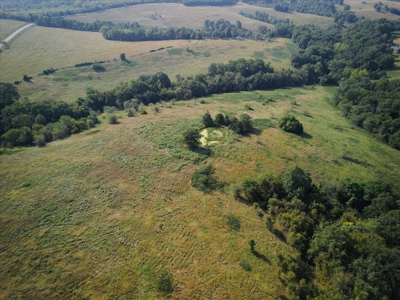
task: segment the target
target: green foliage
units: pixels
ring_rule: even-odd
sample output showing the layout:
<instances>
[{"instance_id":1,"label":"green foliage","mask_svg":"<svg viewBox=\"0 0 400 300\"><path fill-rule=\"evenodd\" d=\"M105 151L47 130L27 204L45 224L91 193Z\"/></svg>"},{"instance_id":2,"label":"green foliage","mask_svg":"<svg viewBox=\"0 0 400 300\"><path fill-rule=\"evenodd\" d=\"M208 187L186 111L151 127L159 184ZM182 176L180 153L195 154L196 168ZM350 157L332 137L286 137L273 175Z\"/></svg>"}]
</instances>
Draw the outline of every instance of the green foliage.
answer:
<instances>
[{"instance_id":1,"label":"green foliage","mask_svg":"<svg viewBox=\"0 0 400 300\"><path fill-rule=\"evenodd\" d=\"M214 127L215 125L214 121L213 121L211 116L209 112L205 113L202 117L202 122L205 127Z\"/></svg>"},{"instance_id":2,"label":"green foliage","mask_svg":"<svg viewBox=\"0 0 400 300\"><path fill-rule=\"evenodd\" d=\"M252 270L252 268L250 264L246 261L242 261L241 260L240 265L244 271L249 272L253 271Z\"/></svg>"},{"instance_id":3,"label":"green foliage","mask_svg":"<svg viewBox=\"0 0 400 300\"><path fill-rule=\"evenodd\" d=\"M194 150L198 149L200 144L199 140L201 137L200 133L197 130L193 129L185 132L183 136L183 142L190 150Z\"/></svg>"},{"instance_id":4,"label":"green foliage","mask_svg":"<svg viewBox=\"0 0 400 300\"><path fill-rule=\"evenodd\" d=\"M227 223L230 230L235 231L239 231L241 227L241 224L240 219L235 216L231 214L230 214L226 216Z\"/></svg>"},{"instance_id":5,"label":"green foliage","mask_svg":"<svg viewBox=\"0 0 400 300\"><path fill-rule=\"evenodd\" d=\"M96 62L96 63L93 64L92 67L95 72L105 72L106 70L106 68L100 64Z\"/></svg>"},{"instance_id":6,"label":"green foliage","mask_svg":"<svg viewBox=\"0 0 400 300\"><path fill-rule=\"evenodd\" d=\"M21 127L23 128L15 129L11 129L1 136L4 146L9 147L20 146L24 146L31 145L33 141L33 134L30 128L28 127Z\"/></svg>"},{"instance_id":7,"label":"green foliage","mask_svg":"<svg viewBox=\"0 0 400 300\"><path fill-rule=\"evenodd\" d=\"M192 177L192 186L201 191L206 193L210 193L222 187L223 185L216 180L212 175L213 175L215 170L214 169L211 164L206 166L201 168L200 168L194 172L193 176Z\"/></svg>"},{"instance_id":8,"label":"green foliage","mask_svg":"<svg viewBox=\"0 0 400 300\"><path fill-rule=\"evenodd\" d=\"M128 109L128 111L127 116L130 117L134 117L135 115L134 111L132 109Z\"/></svg>"},{"instance_id":9,"label":"green foliage","mask_svg":"<svg viewBox=\"0 0 400 300\"><path fill-rule=\"evenodd\" d=\"M23 76L23 80L27 82L30 82L33 78L34 77L24 74Z\"/></svg>"},{"instance_id":10,"label":"green foliage","mask_svg":"<svg viewBox=\"0 0 400 300\"><path fill-rule=\"evenodd\" d=\"M288 115L287 116L283 116L279 121L279 127L283 129L284 131L292 133L299 134L299 135L303 133L303 126L294 116Z\"/></svg>"},{"instance_id":11,"label":"green foliage","mask_svg":"<svg viewBox=\"0 0 400 300\"><path fill-rule=\"evenodd\" d=\"M166 295L171 294L174 290L174 288L173 277L171 273L166 271L164 271L158 276L156 285L157 291L161 293Z\"/></svg>"},{"instance_id":12,"label":"green foliage","mask_svg":"<svg viewBox=\"0 0 400 300\"><path fill-rule=\"evenodd\" d=\"M285 190L288 195L297 197L301 199L306 199L310 192L312 187L312 181L309 173L297 166L292 166L285 171L282 176L282 184Z\"/></svg>"},{"instance_id":13,"label":"green foliage","mask_svg":"<svg viewBox=\"0 0 400 300\"><path fill-rule=\"evenodd\" d=\"M34 122L37 124L45 125L46 123L46 119L43 115L39 114L38 114L35 119Z\"/></svg>"},{"instance_id":14,"label":"green foliage","mask_svg":"<svg viewBox=\"0 0 400 300\"><path fill-rule=\"evenodd\" d=\"M118 120L117 116L115 115L111 115L110 117L109 115L108 122L110 124L117 124Z\"/></svg>"},{"instance_id":15,"label":"green foliage","mask_svg":"<svg viewBox=\"0 0 400 300\"><path fill-rule=\"evenodd\" d=\"M225 120L223 114L219 113L215 116L214 123L217 126L222 126L226 125L225 122Z\"/></svg>"},{"instance_id":16,"label":"green foliage","mask_svg":"<svg viewBox=\"0 0 400 300\"><path fill-rule=\"evenodd\" d=\"M20 98L20 96L16 87L10 83L6 83L0 82L0 111L7 106L11 105L12 104Z\"/></svg>"}]
</instances>

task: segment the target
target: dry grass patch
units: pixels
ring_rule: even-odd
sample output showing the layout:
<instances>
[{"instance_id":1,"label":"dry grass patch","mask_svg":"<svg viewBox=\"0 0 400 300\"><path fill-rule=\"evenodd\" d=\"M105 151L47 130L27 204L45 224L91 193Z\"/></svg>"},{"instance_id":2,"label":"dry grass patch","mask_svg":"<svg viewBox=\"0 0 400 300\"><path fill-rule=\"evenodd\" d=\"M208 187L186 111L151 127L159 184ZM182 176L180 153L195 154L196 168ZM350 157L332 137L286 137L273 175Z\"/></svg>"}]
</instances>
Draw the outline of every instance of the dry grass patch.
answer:
<instances>
[{"instance_id":1,"label":"dry grass patch","mask_svg":"<svg viewBox=\"0 0 400 300\"><path fill-rule=\"evenodd\" d=\"M397 20L400 18L399 17L395 15L390 13L386 13L378 12L374 9L374 4L378 2L380 2L384 5L388 5L390 7L394 7L398 9L400 9L400 3L392 1L385 0L379 1L372 1L350 0L345 0L344 3L350 5L351 9L358 17L362 17L363 16L367 18L375 19L384 18L391 20Z\"/></svg>"},{"instance_id":2,"label":"dry grass patch","mask_svg":"<svg viewBox=\"0 0 400 300\"><path fill-rule=\"evenodd\" d=\"M142 25L151 26L166 27L175 26L180 27L199 28L203 27L205 19L213 20L224 19L234 23L239 20L245 28L256 31L259 25L266 25L273 29L273 25L246 18L238 14L240 11L253 12L257 10L265 12L272 16L283 19L289 18L297 25L301 25L311 23L316 23L324 27L333 24L333 19L319 16L299 13L291 13L289 14L275 11L271 8L266 8L254 6L242 3L232 6L216 7L218 6L202 6L190 7L179 4L158 3L154 4L137 5L125 8L110 10L99 13L94 13L77 16L71 16L70 18L86 22L92 22L96 20L107 20L115 22L130 22L135 21ZM155 12L162 17L156 17Z\"/></svg>"},{"instance_id":3,"label":"dry grass patch","mask_svg":"<svg viewBox=\"0 0 400 300\"><path fill-rule=\"evenodd\" d=\"M261 58L272 63L275 68L290 68L290 55L298 49L289 39L277 39L270 43L248 40L244 41L230 40L196 40L190 41L182 40L151 42L120 42L104 40L100 33L95 33L40 27L36 26L29 29L29 34L25 33L20 36L13 42L12 51L5 51L0 54L0 81L11 82L22 79L23 74L34 75L31 83L22 82L19 86L19 90L22 97L28 97L32 100L40 100L55 99L69 101L74 101L79 97L85 97L86 88L90 87L104 91L114 88L118 83L123 82L143 74L151 74L161 71L167 73L173 81L178 73L184 76L207 72L209 64L217 62L227 62L241 57L246 58ZM106 72L97 73L90 67L77 68L73 65L84 62L92 62L97 61L105 61ZM49 68L59 69L55 74L48 76L37 76L44 70ZM120 53L125 53L130 63L123 62L119 59ZM171 49L181 49L180 54L175 54ZM149 51L168 47L173 47L150 53ZM194 52L187 52L188 48Z\"/></svg>"}]
</instances>

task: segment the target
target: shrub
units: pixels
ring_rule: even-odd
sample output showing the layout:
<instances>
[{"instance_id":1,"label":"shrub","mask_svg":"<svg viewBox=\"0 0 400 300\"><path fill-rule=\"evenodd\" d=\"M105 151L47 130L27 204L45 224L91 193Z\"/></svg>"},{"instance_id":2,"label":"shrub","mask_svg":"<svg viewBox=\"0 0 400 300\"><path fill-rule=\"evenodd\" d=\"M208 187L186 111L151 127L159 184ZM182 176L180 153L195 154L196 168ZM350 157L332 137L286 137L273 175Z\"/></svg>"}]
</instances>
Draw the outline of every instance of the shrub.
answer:
<instances>
[{"instance_id":1,"label":"shrub","mask_svg":"<svg viewBox=\"0 0 400 300\"><path fill-rule=\"evenodd\" d=\"M220 113L216 115L214 121L214 123L218 126L222 126L226 125L225 122L224 116Z\"/></svg>"},{"instance_id":2,"label":"shrub","mask_svg":"<svg viewBox=\"0 0 400 300\"><path fill-rule=\"evenodd\" d=\"M164 294L170 294L172 293L174 289L173 284L173 280L172 276L169 272L165 271L163 271L158 278L157 283L157 291Z\"/></svg>"},{"instance_id":3,"label":"shrub","mask_svg":"<svg viewBox=\"0 0 400 300\"><path fill-rule=\"evenodd\" d=\"M294 116L288 115L283 117L279 120L279 127L285 131L288 132L292 133L299 134L299 135L303 133L303 126Z\"/></svg>"},{"instance_id":4,"label":"shrub","mask_svg":"<svg viewBox=\"0 0 400 300\"><path fill-rule=\"evenodd\" d=\"M134 111L131 109L129 109L127 115L129 117L134 117Z\"/></svg>"},{"instance_id":5,"label":"shrub","mask_svg":"<svg viewBox=\"0 0 400 300\"><path fill-rule=\"evenodd\" d=\"M195 171L192 177L192 186L203 192L208 193L209 193L221 187L221 184L211 175L214 173L214 169L212 165L208 165Z\"/></svg>"},{"instance_id":6,"label":"shrub","mask_svg":"<svg viewBox=\"0 0 400 300\"><path fill-rule=\"evenodd\" d=\"M208 111L207 113L205 113L202 117L202 122L205 127L214 127L215 125L213 120L212 120L211 116Z\"/></svg>"},{"instance_id":7,"label":"shrub","mask_svg":"<svg viewBox=\"0 0 400 300\"><path fill-rule=\"evenodd\" d=\"M94 63L92 67L95 72L105 72L106 70L106 68L98 63Z\"/></svg>"},{"instance_id":8,"label":"shrub","mask_svg":"<svg viewBox=\"0 0 400 300\"><path fill-rule=\"evenodd\" d=\"M87 119L87 126L89 129L95 127L94 123L92 119Z\"/></svg>"},{"instance_id":9,"label":"shrub","mask_svg":"<svg viewBox=\"0 0 400 300\"><path fill-rule=\"evenodd\" d=\"M236 217L233 215L231 214L226 216L227 222L229 229L235 231L239 231L241 227L241 225L240 220Z\"/></svg>"},{"instance_id":10,"label":"shrub","mask_svg":"<svg viewBox=\"0 0 400 300\"><path fill-rule=\"evenodd\" d=\"M118 120L117 116L113 115L111 115L110 117L109 115L108 122L110 124L117 124Z\"/></svg>"},{"instance_id":11,"label":"shrub","mask_svg":"<svg viewBox=\"0 0 400 300\"><path fill-rule=\"evenodd\" d=\"M251 272L252 271L252 267L251 266L248 262L244 261L242 261L241 260L240 265L242 268L244 270L248 272Z\"/></svg>"},{"instance_id":12,"label":"shrub","mask_svg":"<svg viewBox=\"0 0 400 300\"><path fill-rule=\"evenodd\" d=\"M196 130L189 130L185 132L183 136L183 142L189 149L194 150L199 148L199 144L200 144L198 139L201 137L198 131Z\"/></svg>"}]
</instances>

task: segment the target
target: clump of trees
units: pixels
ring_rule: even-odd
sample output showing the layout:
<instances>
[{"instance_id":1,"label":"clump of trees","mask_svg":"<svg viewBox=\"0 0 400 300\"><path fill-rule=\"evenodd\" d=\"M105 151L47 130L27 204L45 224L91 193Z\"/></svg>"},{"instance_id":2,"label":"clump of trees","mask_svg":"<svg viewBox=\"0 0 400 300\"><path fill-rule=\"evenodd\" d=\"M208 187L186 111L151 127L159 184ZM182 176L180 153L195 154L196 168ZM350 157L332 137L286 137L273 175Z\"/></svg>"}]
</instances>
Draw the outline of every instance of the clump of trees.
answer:
<instances>
[{"instance_id":1,"label":"clump of trees","mask_svg":"<svg viewBox=\"0 0 400 300\"><path fill-rule=\"evenodd\" d=\"M303 133L303 126L300 122L300 121L295 118L295 117L291 115L287 115L285 116L284 116L280 119L278 124L280 128L287 132L294 133L300 135Z\"/></svg>"},{"instance_id":2,"label":"clump of trees","mask_svg":"<svg viewBox=\"0 0 400 300\"><path fill-rule=\"evenodd\" d=\"M44 101L30 102L26 100L21 100L17 89L14 85L7 83L0 83L0 126L1 144L6 147L23 146L29 146L35 144L39 146L43 146L50 141L58 139L62 139L72 134L78 133L94 126L99 121L94 114L90 114L88 109L76 104L69 104L59 101Z\"/></svg>"},{"instance_id":3,"label":"clump of trees","mask_svg":"<svg viewBox=\"0 0 400 300\"><path fill-rule=\"evenodd\" d=\"M218 126L216 127L226 126L233 131L238 134L245 134L250 133L254 129L252 124L251 117L247 114L240 114L239 118L233 117L232 118L228 115L216 114L214 121L211 116L208 112L202 117L203 126L208 127L213 127Z\"/></svg>"},{"instance_id":4,"label":"clump of trees","mask_svg":"<svg viewBox=\"0 0 400 300\"><path fill-rule=\"evenodd\" d=\"M191 150L195 150L199 148L200 144L199 139L202 137L196 129L192 129L187 131L183 134L183 143Z\"/></svg>"},{"instance_id":5,"label":"clump of trees","mask_svg":"<svg viewBox=\"0 0 400 300\"><path fill-rule=\"evenodd\" d=\"M368 299L397 299L400 280L400 243L396 233L400 225L400 196L390 183L379 180L364 183L346 179L335 185L316 185L308 172L297 166L292 166L279 176L268 174L256 179L248 179L243 182L241 192L249 201L257 203L267 213L265 221L268 229L279 238L285 241L298 252L298 258L294 255L278 255L277 261L282 270L281 276L290 294L299 296L303 299L316 297L330 299L340 296L356 298L361 295ZM340 278L348 278L345 280L337 280Z\"/></svg>"}]
</instances>

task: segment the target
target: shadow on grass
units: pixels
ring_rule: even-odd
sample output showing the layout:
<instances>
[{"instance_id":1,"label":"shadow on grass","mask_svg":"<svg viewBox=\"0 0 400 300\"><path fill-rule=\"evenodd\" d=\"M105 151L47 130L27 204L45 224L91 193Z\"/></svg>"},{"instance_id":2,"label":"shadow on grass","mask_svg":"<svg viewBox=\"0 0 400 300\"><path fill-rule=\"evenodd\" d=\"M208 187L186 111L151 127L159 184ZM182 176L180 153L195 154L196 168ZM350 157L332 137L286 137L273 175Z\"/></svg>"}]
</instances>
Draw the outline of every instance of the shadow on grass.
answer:
<instances>
[{"instance_id":1,"label":"shadow on grass","mask_svg":"<svg viewBox=\"0 0 400 300\"><path fill-rule=\"evenodd\" d=\"M234 199L239 202L248 206L252 206L252 203L239 195L237 196L235 196Z\"/></svg>"},{"instance_id":2,"label":"shadow on grass","mask_svg":"<svg viewBox=\"0 0 400 300\"><path fill-rule=\"evenodd\" d=\"M304 132L300 135L302 138L311 139L313 138L312 135L309 134L305 132Z\"/></svg>"},{"instance_id":3,"label":"shadow on grass","mask_svg":"<svg viewBox=\"0 0 400 300\"><path fill-rule=\"evenodd\" d=\"M211 149L207 148L201 148L203 147L196 149L191 150L193 151L193 152L204 155L208 156L212 156L213 155L213 151Z\"/></svg>"},{"instance_id":4,"label":"shadow on grass","mask_svg":"<svg viewBox=\"0 0 400 300\"><path fill-rule=\"evenodd\" d=\"M259 259L260 259L269 264L271 264L270 260L264 255L260 253L255 250L254 251L253 249L252 254L255 256Z\"/></svg>"},{"instance_id":5,"label":"shadow on grass","mask_svg":"<svg viewBox=\"0 0 400 300\"><path fill-rule=\"evenodd\" d=\"M365 167L372 167L372 165L365 161L361 161L355 158L345 154L343 154L342 157L344 160L352 162L356 164L361 165Z\"/></svg>"}]
</instances>

